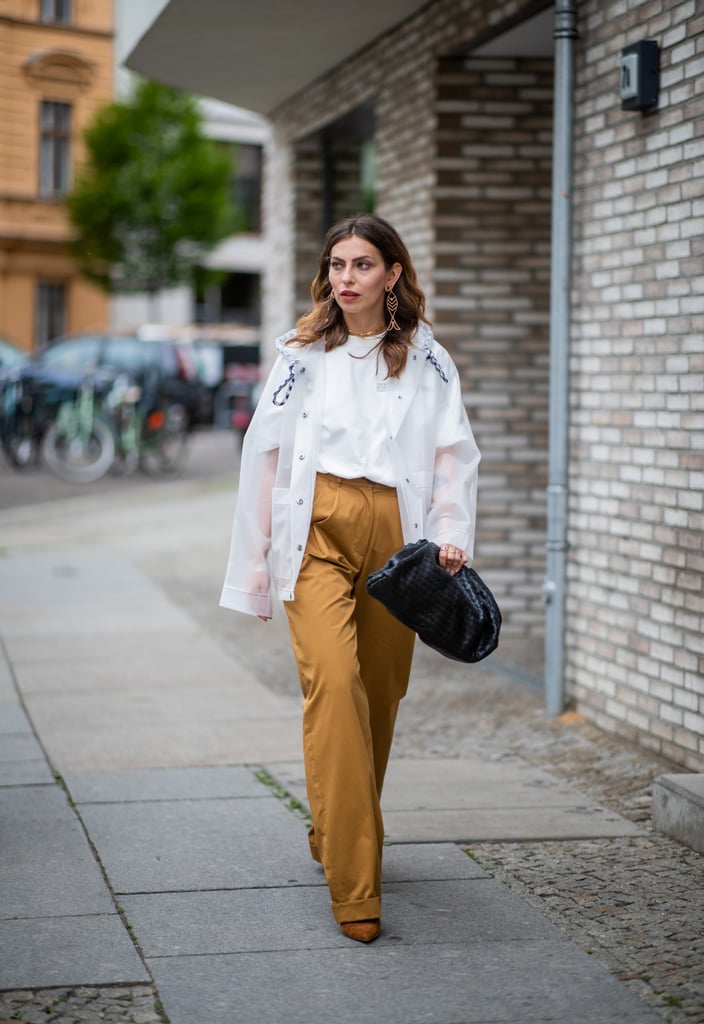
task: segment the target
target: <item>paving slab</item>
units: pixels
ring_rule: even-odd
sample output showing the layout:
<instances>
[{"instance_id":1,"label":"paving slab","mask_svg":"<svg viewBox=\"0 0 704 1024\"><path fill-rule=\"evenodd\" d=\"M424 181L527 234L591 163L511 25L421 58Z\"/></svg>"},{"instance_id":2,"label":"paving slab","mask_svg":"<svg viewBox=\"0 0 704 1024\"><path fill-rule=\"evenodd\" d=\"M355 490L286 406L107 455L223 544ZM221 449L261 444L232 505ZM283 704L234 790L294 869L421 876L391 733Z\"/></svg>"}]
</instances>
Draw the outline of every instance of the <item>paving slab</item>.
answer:
<instances>
[{"instance_id":1,"label":"paving slab","mask_svg":"<svg viewBox=\"0 0 704 1024\"><path fill-rule=\"evenodd\" d=\"M16 701L16 694L14 703L0 704L0 787L51 784L55 781L40 745L37 741L24 711Z\"/></svg>"},{"instance_id":2,"label":"paving slab","mask_svg":"<svg viewBox=\"0 0 704 1024\"><path fill-rule=\"evenodd\" d=\"M64 550L9 556L0 561L0 608L2 612L3 636L9 639L18 636L31 637L39 647L42 635L49 636L70 632L81 637L101 633L127 632L137 634L157 628L188 632L195 632L195 623L150 580L126 559L117 559L97 550Z\"/></svg>"},{"instance_id":3,"label":"paving slab","mask_svg":"<svg viewBox=\"0 0 704 1024\"><path fill-rule=\"evenodd\" d=\"M196 665L201 665L205 651L210 657L214 642L200 632L189 631L181 633L157 625L154 629L137 634L124 632L87 636L69 629L63 634L46 634L37 629L32 636L5 636L4 641L15 668L36 665L53 665L60 667L62 663L68 661L78 666L82 664L106 665L124 662L126 651L141 671L148 672L150 662L155 673L160 673L159 664L164 654L170 651L177 661L192 659Z\"/></svg>"},{"instance_id":4,"label":"paving slab","mask_svg":"<svg viewBox=\"0 0 704 1024\"><path fill-rule=\"evenodd\" d=\"M17 673L23 694L56 693L93 691L154 689L158 687L179 688L190 686L226 684L238 690L242 698L252 701L256 695L264 708L274 706L282 701L224 654L214 643L203 640L192 644L170 636L147 634L142 638L148 642L136 647L126 633L118 637L120 650L111 655L103 651L89 654L78 636L70 653L62 644L59 656L53 657L54 645L44 636L42 643L45 653L44 659L17 660Z\"/></svg>"},{"instance_id":5,"label":"paving slab","mask_svg":"<svg viewBox=\"0 0 704 1024\"><path fill-rule=\"evenodd\" d=\"M72 723L88 732L108 720L117 728L130 729L144 721L154 722L158 719L163 726L202 722L208 724L218 721L238 722L251 718L290 716L292 723L298 722L298 714L292 703L271 694L259 694L256 689L247 693L245 686L221 684L217 686L205 684L186 687L172 686L166 699L162 687L124 690L112 688L75 693L70 692L37 694L28 694L25 700L35 723L39 715L46 728L64 730Z\"/></svg>"},{"instance_id":6,"label":"paving slab","mask_svg":"<svg viewBox=\"0 0 704 1024\"><path fill-rule=\"evenodd\" d=\"M0 920L0 989L8 990L138 983L143 983L151 980L119 916L114 914L102 916L77 916L24 920Z\"/></svg>"},{"instance_id":7,"label":"paving slab","mask_svg":"<svg viewBox=\"0 0 704 1024\"><path fill-rule=\"evenodd\" d=\"M159 716L147 721L138 721L129 709L125 709L123 719L119 718L113 703L114 717L110 717L99 703L94 704L90 716L79 699L75 704L75 719L65 714L65 709L45 709L40 703L30 702L32 713L52 764L63 774L91 770L121 770L157 767L173 767L208 764L217 765L274 763L301 755L300 725L295 717L238 718L233 721L224 721L209 713L206 720L189 720L186 715L181 722L163 722Z\"/></svg>"},{"instance_id":8,"label":"paving slab","mask_svg":"<svg viewBox=\"0 0 704 1024\"><path fill-rule=\"evenodd\" d=\"M46 761L43 757L34 759L26 758L14 761L0 761L0 787L47 785L54 783L54 776Z\"/></svg>"},{"instance_id":9,"label":"paving slab","mask_svg":"<svg viewBox=\"0 0 704 1024\"><path fill-rule=\"evenodd\" d=\"M259 798L167 801L157 803L81 804L79 810L109 876L113 889L119 893L160 892L165 891L244 888L317 883L316 866L309 856L304 822L286 809L280 801L264 796Z\"/></svg>"},{"instance_id":10,"label":"paving slab","mask_svg":"<svg viewBox=\"0 0 704 1024\"><path fill-rule=\"evenodd\" d=\"M386 841L393 843L399 842L448 841L467 843L486 841L514 841L607 838L622 836L643 836L644 830L616 813L594 804L586 804L582 807L542 809L513 807L498 807L494 809L430 810L426 812L410 811L406 812L384 811Z\"/></svg>"},{"instance_id":11,"label":"paving slab","mask_svg":"<svg viewBox=\"0 0 704 1024\"><path fill-rule=\"evenodd\" d=\"M44 756L42 749L32 732L24 731L0 733L0 774L4 763L42 760Z\"/></svg>"},{"instance_id":12,"label":"paving slab","mask_svg":"<svg viewBox=\"0 0 704 1024\"><path fill-rule=\"evenodd\" d=\"M97 634L151 632L158 628L167 628L177 631L194 630L194 624L187 616L174 606L158 605L148 600L129 600L122 604L101 599L96 596L94 600L87 599L84 604L17 604L2 609L3 635L9 638L19 636L31 637L35 643L40 644L42 636L51 636L70 632L79 637ZM38 623L42 627L38 633Z\"/></svg>"},{"instance_id":13,"label":"paving slab","mask_svg":"<svg viewBox=\"0 0 704 1024\"><path fill-rule=\"evenodd\" d=\"M304 1024L353 1020L357 1024L493 1024L544 1024L548 1021L577 1024L663 1024L583 951L559 938L552 939L432 946L432 957L423 945L408 947L395 943L316 950L313 956L309 950L192 957L152 958L148 960L171 1024L191 1024L198 1019L213 1024Z\"/></svg>"},{"instance_id":14,"label":"paving slab","mask_svg":"<svg viewBox=\"0 0 704 1024\"><path fill-rule=\"evenodd\" d=\"M9 661L5 655L4 651L0 648L0 707L15 707L18 703L18 697Z\"/></svg>"},{"instance_id":15,"label":"paving slab","mask_svg":"<svg viewBox=\"0 0 704 1024\"><path fill-rule=\"evenodd\" d=\"M315 884L222 891L153 893L121 896L119 900L146 956L197 955L239 951L325 947L348 944L332 918L328 891L321 867L312 864L309 876L315 879ZM473 935L480 916L485 922L484 934L497 934L497 928L519 929L525 907L512 897L507 904L508 891L492 882L479 865L453 844L387 847L384 852L384 916L391 921L404 917L404 928L421 942L429 931L418 918L429 906L444 930L448 926L448 911L459 929ZM534 936L549 926L531 910L529 925ZM488 882L488 889L475 891L471 900L464 887L469 883Z\"/></svg>"},{"instance_id":16,"label":"paving slab","mask_svg":"<svg viewBox=\"0 0 704 1024\"><path fill-rule=\"evenodd\" d=\"M384 786L383 805L389 811L425 811L435 808L460 810L466 808L493 808L499 805L540 809L544 807L574 807L576 801L587 802L575 789L518 758L493 762L478 758L446 759L417 759L396 758L392 756ZM305 795L305 780L303 764L276 765L277 778L296 798L303 799Z\"/></svg>"},{"instance_id":17,"label":"paving slab","mask_svg":"<svg viewBox=\"0 0 704 1024\"><path fill-rule=\"evenodd\" d=\"M111 913L115 908L98 865L95 860L83 830L63 791L57 786L28 786L0 788L0 820L2 824L2 855L0 859L0 917L4 919Z\"/></svg>"},{"instance_id":18,"label":"paving slab","mask_svg":"<svg viewBox=\"0 0 704 1024\"><path fill-rule=\"evenodd\" d=\"M272 792L255 777L255 769L238 765L217 767L203 766L176 768L157 768L124 772L69 772L64 777L64 781L74 801L78 803L121 803L172 800L253 797L260 798L267 795L274 799Z\"/></svg>"},{"instance_id":19,"label":"paving slab","mask_svg":"<svg viewBox=\"0 0 704 1024\"><path fill-rule=\"evenodd\" d=\"M258 950L313 949L339 944L338 938L348 943L335 923L330 907L330 898L323 874L319 869L318 885L245 889L211 892L188 892L120 896L120 903L146 957L173 956L184 957Z\"/></svg>"},{"instance_id":20,"label":"paving slab","mask_svg":"<svg viewBox=\"0 0 704 1024\"><path fill-rule=\"evenodd\" d=\"M8 693L8 699L4 702L0 704L0 744L6 735L34 735L30 724L24 711L19 704L16 693L11 694L14 699L9 700L10 694Z\"/></svg>"},{"instance_id":21,"label":"paving slab","mask_svg":"<svg viewBox=\"0 0 704 1024\"><path fill-rule=\"evenodd\" d=\"M476 861L458 846L452 843L428 843L424 844L402 844L385 846L383 854L383 875L384 883L402 881L441 880L483 878L487 877L486 873Z\"/></svg>"},{"instance_id":22,"label":"paving slab","mask_svg":"<svg viewBox=\"0 0 704 1024\"><path fill-rule=\"evenodd\" d=\"M568 839L642 835L642 829L615 812L595 804L577 791L518 758L493 762L480 759L417 759L395 758L391 755L382 800L386 838L388 843L505 841L531 839ZM272 764L268 767L279 783L302 803L307 804L303 763Z\"/></svg>"},{"instance_id":23,"label":"paving slab","mask_svg":"<svg viewBox=\"0 0 704 1024\"><path fill-rule=\"evenodd\" d=\"M63 792L56 785L46 786L26 785L0 788L0 819L2 823L2 856L0 860L0 917L5 918L46 918L65 914L108 913L115 909L80 823Z\"/></svg>"},{"instance_id":24,"label":"paving slab","mask_svg":"<svg viewBox=\"0 0 704 1024\"><path fill-rule=\"evenodd\" d=\"M146 957L188 956L273 950L318 949L350 945L333 919L327 890L322 879L318 887L288 887L220 892L145 895L120 898ZM385 886L383 901L384 930L375 948L390 944L431 947L440 944L466 944L543 938L558 939L559 935L553 925L499 883L488 878L474 879L390 883Z\"/></svg>"},{"instance_id":25,"label":"paving slab","mask_svg":"<svg viewBox=\"0 0 704 1024\"><path fill-rule=\"evenodd\" d=\"M84 606L96 601L102 605L127 603L137 594L143 602L163 604L166 600L164 593L128 561L102 556L79 549L65 548L61 550L6 556L0 563L0 607L17 608L24 606Z\"/></svg>"}]
</instances>

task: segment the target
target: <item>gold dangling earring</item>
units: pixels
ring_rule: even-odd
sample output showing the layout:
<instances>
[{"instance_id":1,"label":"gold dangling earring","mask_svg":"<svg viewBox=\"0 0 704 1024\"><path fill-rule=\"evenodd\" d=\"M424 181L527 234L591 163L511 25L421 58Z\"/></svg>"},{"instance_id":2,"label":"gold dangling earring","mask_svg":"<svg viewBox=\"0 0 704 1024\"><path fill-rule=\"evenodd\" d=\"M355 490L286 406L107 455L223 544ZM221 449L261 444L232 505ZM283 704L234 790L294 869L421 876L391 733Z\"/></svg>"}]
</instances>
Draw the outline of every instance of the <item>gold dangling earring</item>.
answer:
<instances>
[{"instance_id":1,"label":"gold dangling earring","mask_svg":"<svg viewBox=\"0 0 704 1024\"><path fill-rule=\"evenodd\" d=\"M386 327L386 332L393 331L399 331L400 328L395 319L395 314L398 309L398 299L393 290L393 286L387 290L386 306L389 316L389 322Z\"/></svg>"}]
</instances>

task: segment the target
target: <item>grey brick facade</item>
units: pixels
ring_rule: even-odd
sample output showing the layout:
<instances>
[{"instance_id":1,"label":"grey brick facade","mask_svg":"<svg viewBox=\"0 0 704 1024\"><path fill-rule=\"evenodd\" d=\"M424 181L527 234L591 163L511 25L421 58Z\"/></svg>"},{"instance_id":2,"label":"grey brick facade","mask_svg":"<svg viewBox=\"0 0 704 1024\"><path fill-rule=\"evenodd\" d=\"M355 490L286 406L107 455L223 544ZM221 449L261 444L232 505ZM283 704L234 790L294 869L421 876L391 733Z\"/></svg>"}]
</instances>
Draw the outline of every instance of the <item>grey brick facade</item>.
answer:
<instances>
[{"instance_id":1,"label":"grey brick facade","mask_svg":"<svg viewBox=\"0 0 704 1024\"><path fill-rule=\"evenodd\" d=\"M569 537L566 690L573 704L601 726L634 739L691 769L704 768L704 537L704 15L696 15L696 2L586 0L579 4L579 37L576 41ZM394 222L411 249L439 340L451 350L460 368L468 408L482 453L476 562L501 599L508 633L536 638L542 632L549 355L550 201L553 68L551 58L477 56L475 47L536 12L535 3L439 0L291 99L276 112L266 183L266 226L273 248L265 279L265 334L269 339L289 328L307 304L324 222L327 128L363 105L373 108L376 151L376 210ZM648 37L661 45L661 99L651 112L620 110L617 59L622 47ZM340 176L335 207L354 202L354 190Z\"/></svg>"}]
</instances>

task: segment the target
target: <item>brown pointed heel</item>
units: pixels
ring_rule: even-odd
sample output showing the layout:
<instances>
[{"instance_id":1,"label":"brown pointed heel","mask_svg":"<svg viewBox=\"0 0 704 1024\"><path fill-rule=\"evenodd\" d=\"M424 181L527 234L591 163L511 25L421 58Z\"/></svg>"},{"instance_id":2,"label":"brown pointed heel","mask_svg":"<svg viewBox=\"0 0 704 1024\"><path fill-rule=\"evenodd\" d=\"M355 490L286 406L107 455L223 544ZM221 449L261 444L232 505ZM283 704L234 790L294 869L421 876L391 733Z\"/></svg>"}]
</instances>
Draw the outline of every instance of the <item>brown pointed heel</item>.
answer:
<instances>
[{"instance_id":1,"label":"brown pointed heel","mask_svg":"<svg viewBox=\"0 0 704 1024\"><path fill-rule=\"evenodd\" d=\"M345 936L356 941L367 943L371 942L379 936L381 929L381 923L379 919L366 920L342 923L340 927Z\"/></svg>"}]
</instances>

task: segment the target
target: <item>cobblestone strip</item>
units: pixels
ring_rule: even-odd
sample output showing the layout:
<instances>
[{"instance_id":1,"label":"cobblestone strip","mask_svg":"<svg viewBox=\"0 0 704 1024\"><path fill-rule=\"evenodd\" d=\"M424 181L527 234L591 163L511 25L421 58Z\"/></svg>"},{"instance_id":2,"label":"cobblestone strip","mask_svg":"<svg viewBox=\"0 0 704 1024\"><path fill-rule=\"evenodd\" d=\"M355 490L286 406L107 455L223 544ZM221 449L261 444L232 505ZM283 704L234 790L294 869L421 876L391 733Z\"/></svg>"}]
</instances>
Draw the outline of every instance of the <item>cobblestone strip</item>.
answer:
<instances>
[{"instance_id":1,"label":"cobblestone strip","mask_svg":"<svg viewBox=\"0 0 704 1024\"><path fill-rule=\"evenodd\" d=\"M683 769L594 727L573 713L552 720L545 717L541 695L488 671L473 680L424 681L411 693L401 714L395 752L408 757L456 757L480 755L491 761L519 757L577 788L588 797L642 826L643 837L551 842L476 843L470 850L484 867L538 909L579 946L587 951L670 1024L704 1024L704 856L652 830L652 782L657 775Z\"/></svg>"},{"instance_id":2,"label":"cobblestone strip","mask_svg":"<svg viewBox=\"0 0 704 1024\"><path fill-rule=\"evenodd\" d=\"M108 1024L164 1024L167 1019L160 1007L156 993L152 986L138 986L58 988L38 992L26 991L13 991L0 993L0 1024L16 1024L17 1020L29 1024Z\"/></svg>"},{"instance_id":3,"label":"cobblestone strip","mask_svg":"<svg viewBox=\"0 0 704 1024\"><path fill-rule=\"evenodd\" d=\"M539 843L475 844L471 851L482 866L537 908L575 943L591 954L616 977L671 1024L689 1024L704 1021L704 892L701 856L659 836L639 838Z\"/></svg>"}]
</instances>

